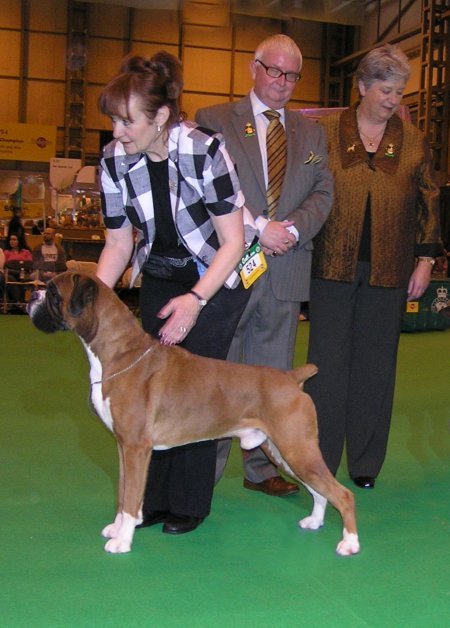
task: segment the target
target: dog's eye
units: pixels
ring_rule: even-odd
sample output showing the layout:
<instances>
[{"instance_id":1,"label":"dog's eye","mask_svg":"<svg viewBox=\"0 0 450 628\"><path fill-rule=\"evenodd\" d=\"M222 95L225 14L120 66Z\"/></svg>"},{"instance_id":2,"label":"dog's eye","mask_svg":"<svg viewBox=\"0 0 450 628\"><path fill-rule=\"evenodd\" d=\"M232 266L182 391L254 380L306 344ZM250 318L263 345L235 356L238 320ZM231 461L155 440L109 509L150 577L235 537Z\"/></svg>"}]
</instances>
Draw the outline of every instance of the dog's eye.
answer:
<instances>
[{"instance_id":1,"label":"dog's eye","mask_svg":"<svg viewBox=\"0 0 450 628\"><path fill-rule=\"evenodd\" d=\"M58 304L61 302L61 297L59 293L54 284L50 283L49 282L47 289L47 291L53 303Z\"/></svg>"}]
</instances>

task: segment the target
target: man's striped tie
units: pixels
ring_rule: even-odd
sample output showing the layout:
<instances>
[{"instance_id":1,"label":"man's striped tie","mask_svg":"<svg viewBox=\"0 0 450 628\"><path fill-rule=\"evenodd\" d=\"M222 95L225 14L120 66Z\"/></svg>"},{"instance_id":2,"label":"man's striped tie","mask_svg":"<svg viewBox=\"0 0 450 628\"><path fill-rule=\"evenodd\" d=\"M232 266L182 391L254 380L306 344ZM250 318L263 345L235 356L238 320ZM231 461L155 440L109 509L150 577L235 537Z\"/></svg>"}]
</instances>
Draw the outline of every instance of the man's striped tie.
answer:
<instances>
[{"instance_id":1,"label":"man's striped tie","mask_svg":"<svg viewBox=\"0 0 450 628\"><path fill-rule=\"evenodd\" d=\"M269 120L266 137L268 176L268 185L266 193L268 205L268 219L274 219L276 211L286 168L287 146L286 134L283 126L280 120L280 115L277 111L271 110L267 110L263 113Z\"/></svg>"}]
</instances>

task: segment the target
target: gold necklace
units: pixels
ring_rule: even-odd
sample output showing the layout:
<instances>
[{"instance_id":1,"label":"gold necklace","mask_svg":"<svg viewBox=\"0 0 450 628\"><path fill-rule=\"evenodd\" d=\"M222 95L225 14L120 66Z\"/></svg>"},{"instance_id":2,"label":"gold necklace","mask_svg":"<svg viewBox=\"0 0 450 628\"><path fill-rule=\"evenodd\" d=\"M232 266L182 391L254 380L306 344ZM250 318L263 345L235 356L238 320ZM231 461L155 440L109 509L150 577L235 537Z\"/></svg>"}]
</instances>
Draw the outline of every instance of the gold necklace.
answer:
<instances>
[{"instance_id":1,"label":"gold necklace","mask_svg":"<svg viewBox=\"0 0 450 628\"><path fill-rule=\"evenodd\" d=\"M371 148L375 146L376 140L380 137L381 137L385 130L385 127L376 135L372 137L368 136L367 134L363 132L360 126L358 124L358 128L360 135L364 136L367 140L368 144L369 145L367 146Z\"/></svg>"},{"instance_id":2,"label":"gold necklace","mask_svg":"<svg viewBox=\"0 0 450 628\"><path fill-rule=\"evenodd\" d=\"M361 136L364 136L367 140L367 144L369 148L374 148L378 139L379 138L384 134L386 127L386 123L384 123L383 127L379 133L374 136L369 136L365 133L364 132L361 127L359 117L359 112L357 109L356 113L357 121L357 127L359 132Z\"/></svg>"}]
</instances>

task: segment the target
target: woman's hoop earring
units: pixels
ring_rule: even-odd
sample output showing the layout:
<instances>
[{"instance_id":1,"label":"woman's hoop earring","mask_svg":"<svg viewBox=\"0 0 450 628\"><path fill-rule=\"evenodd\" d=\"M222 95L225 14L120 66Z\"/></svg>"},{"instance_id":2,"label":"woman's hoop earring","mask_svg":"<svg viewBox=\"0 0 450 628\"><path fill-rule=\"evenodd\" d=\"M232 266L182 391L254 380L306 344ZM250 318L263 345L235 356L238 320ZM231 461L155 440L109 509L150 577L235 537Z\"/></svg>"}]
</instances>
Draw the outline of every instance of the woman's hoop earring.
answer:
<instances>
[{"instance_id":1,"label":"woman's hoop earring","mask_svg":"<svg viewBox=\"0 0 450 628\"><path fill-rule=\"evenodd\" d=\"M161 129L160 125L157 125L157 131L158 133L162 130Z\"/></svg>"}]
</instances>

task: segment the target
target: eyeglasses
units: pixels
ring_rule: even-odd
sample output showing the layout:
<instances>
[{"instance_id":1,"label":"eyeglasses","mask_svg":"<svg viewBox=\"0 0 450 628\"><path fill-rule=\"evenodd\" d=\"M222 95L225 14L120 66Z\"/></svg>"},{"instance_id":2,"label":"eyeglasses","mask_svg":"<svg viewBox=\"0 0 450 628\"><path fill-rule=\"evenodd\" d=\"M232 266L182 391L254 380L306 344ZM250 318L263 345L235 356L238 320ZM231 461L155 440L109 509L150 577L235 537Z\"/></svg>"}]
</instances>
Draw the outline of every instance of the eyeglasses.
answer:
<instances>
[{"instance_id":1,"label":"eyeglasses","mask_svg":"<svg viewBox=\"0 0 450 628\"><path fill-rule=\"evenodd\" d=\"M274 67L268 66L258 59L255 59L255 62L258 62L264 68L267 75L272 78L279 78L284 75L286 81L291 82L296 82L301 79L301 74L294 72L283 72L279 69Z\"/></svg>"}]
</instances>

